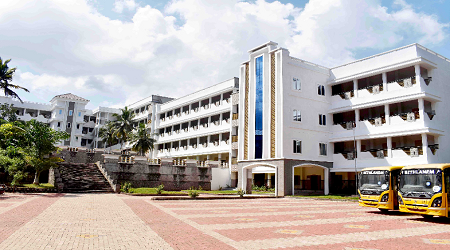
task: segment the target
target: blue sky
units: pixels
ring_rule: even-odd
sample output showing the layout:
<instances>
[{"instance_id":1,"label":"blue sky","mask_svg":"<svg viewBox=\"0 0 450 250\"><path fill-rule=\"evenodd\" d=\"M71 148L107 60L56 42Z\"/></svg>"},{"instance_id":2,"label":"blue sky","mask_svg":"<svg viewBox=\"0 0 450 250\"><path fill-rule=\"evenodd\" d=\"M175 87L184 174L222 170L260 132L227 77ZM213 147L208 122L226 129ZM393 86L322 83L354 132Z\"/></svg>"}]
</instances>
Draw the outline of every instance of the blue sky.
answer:
<instances>
[{"instance_id":1,"label":"blue sky","mask_svg":"<svg viewBox=\"0 0 450 250\"><path fill-rule=\"evenodd\" d=\"M0 1L0 58L12 58L11 66L19 68L13 82L30 89L31 93L18 92L26 101L47 102L55 95L69 92L91 100L88 107L107 106L119 107L153 94L177 97L237 76L240 63L248 58L247 50L271 40L288 49L293 56L330 67L417 42L450 59L450 0L393 0L312 0L288 1L259 0L253 1L225 0L176 0L170 1L152 0L25 0L17 1Z\"/></svg>"}]
</instances>

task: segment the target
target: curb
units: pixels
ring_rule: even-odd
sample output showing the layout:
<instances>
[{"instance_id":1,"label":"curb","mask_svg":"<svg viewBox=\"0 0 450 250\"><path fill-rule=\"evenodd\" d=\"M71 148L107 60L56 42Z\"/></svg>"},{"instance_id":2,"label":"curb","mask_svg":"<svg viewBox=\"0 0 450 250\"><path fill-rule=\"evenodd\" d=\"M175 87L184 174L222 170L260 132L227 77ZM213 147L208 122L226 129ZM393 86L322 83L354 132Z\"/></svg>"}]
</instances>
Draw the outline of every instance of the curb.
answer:
<instances>
[{"instance_id":1,"label":"curb","mask_svg":"<svg viewBox=\"0 0 450 250\"><path fill-rule=\"evenodd\" d=\"M171 196L173 197L152 197L151 200L159 200L157 201L166 200L215 200L234 199L256 199L275 198L281 198L283 197L267 196L246 196L242 197L242 198L238 196L224 196L220 197L212 196L208 197L208 196L201 197L201 196L194 198L182 196L176 197Z\"/></svg>"},{"instance_id":2,"label":"curb","mask_svg":"<svg viewBox=\"0 0 450 250\"><path fill-rule=\"evenodd\" d=\"M318 198L302 197L293 197L285 196L285 198L296 199L305 199L316 200L325 201L323 200L328 201L340 201L355 202L359 202L359 200L347 199L341 199L325 198Z\"/></svg>"}]
</instances>

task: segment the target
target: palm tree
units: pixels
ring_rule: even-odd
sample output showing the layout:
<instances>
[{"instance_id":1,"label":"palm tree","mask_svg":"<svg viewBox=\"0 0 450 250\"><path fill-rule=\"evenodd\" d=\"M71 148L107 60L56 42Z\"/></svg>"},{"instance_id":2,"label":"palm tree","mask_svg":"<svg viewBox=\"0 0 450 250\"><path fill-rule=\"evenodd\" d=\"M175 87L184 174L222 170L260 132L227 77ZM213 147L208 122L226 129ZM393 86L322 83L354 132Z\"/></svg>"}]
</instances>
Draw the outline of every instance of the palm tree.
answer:
<instances>
[{"instance_id":1,"label":"palm tree","mask_svg":"<svg viewBox=\"0 0 450 250\"><path fill-rule=\"evenodd\" d=\"M10 81L12 81L12 78L16 70L16 68L11 68L10 70L7 64L11 61L11 59L7 60L3 63L3 62L0 56L0 89L4 89L4 95L6 96L10 96L13 98L17 98L22 104L23 102L20 98L17 93L16 93L11 89L21 89L27 92L29 92L29 90L23 87L16 85L11 84Z\"/></svg>"},{"instance_id":2,"label":"palm tree","mask_svg":"<svg viewBox=\"0 0 450 250\"><path fill-rule=\"evenodd\" d=\"M107 144L108 148L117 143L117 139L114 132L114 125L112 122L108 122L104 127L100 128L99 132L99 136L103 139L102 140L105 144L105 149Z\"/></svg>"},{"instance_id":3,"label":"palm tree","mask_svg":"<svg viewBox=\"0 0 450 250\"><path fill-rule=\"evenodd\" d=\"M121 150L124 142L128 141L130 134L133 129L132 122L132 120L135 116L133 112L126 107L123 109L121 109L121 114L113 114L113 117L117 118L116 119L113 123L114 130L114 134L116 138L120 139L121 146Z\"/></svg>"},{"instance_id":4,"label":"palm tree","mask_svg":"<svg viewBox=\"0 0 450 250\"><path fill-rule=\"evenodd\" d=\"M152 138L152 136L149 131L144 124L140 124L138 130L134 133L132 134L131 139L132 146L132 150L138 152L143 156L145 155L145 154L148 150L152 150L154 148L154 144L156 140Z\"/></svg>"}]
</instances>

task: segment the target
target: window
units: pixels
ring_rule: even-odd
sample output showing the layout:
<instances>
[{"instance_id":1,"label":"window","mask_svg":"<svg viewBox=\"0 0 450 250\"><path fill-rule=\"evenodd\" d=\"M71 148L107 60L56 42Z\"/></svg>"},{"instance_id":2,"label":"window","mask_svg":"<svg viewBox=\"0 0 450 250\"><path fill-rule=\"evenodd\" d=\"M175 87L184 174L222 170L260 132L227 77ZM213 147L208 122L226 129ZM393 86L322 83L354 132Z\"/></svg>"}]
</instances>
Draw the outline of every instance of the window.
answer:
<instances>
[{"instance_id":1,"label":"window","mask_svg":"<svg viewBox=\"0 0 450 250\"><path fill-rule=\"evenodd\" d=\"M319 114L319 125L321 125L325 126L326 124L326 115Z\"/></svg>"},{"instance_id":2,"label":"window","mask_svg":"<svg viewBox=\"0 0 450 250\"><path fill-rule=\"evenodd\" d=\"M71 110L69 110L69 116L72 116L73 115L73 111Z\"/></svg>"},{"instance_id":3,"label":"window","mask_svg":"<svg viewBox=\"0 0 450 250\"><path fill-rule=\"evenodd\" d=\"M299 140L293 140L293 153L300 153L301 155L301 143L303 143Z\"/></svg>"},{"instance_id":4,"label":"window","mask_svg":"<svg viewBox=\"0 0 450 250\"><path fill-rule=\"evenodd\" d=\"M301 90L301 84L299 79L297 78L293 78L293 89L296 90Z\"/></svg>"},{"instance_id":5,"label":"window","mask_svg":"<svg viewBox=\"0 0 450 250\"><path fill-rule=\"evenodd\" d=\"M78 112L78 116L80 117L81 116L81 112Z\"/></svg>"},{"instance_id":6,"label":"window","mask_svg":"<svg viewBox=\"0 0 450 250\"><path fill-rule=\"evenodd\" d=\"M301 114L300 110L293 110L293 120L296 121L301 121Z\"/></svg>"},{"instance_id":7,"label":"window","mask_svg":"<svg viewBox=\"0 0 450 250\"><path fill-rule=\"evenodd\" d=\"M60 127L61 125L59 121L57 124L57 127Z\"/></svg>"},{"instance_id":8,"label":"window","mask_svg":"<svg viewBox=\"0 0 450 250\"><path fill-rule=\"evenodd\" d=\"M255 90L255 147L255 159L261 159L263 150L263 55L255 59L256 68Z\"/></svg>"},{"instance_id":9,"label":"window","mask_svg":"<svg viewBox=\"0 0 450 250\"><path fill-rule=\"evenodd\" d=\"M326 96L325 95L325 89L323 85L318 85L318 95Z\"/></svg>"},{"instance_id":10,"label":"window","mask_svg":"<svg viewBox=\"0 0 450 250\"><path fill-rule=\"evenodd\" d=\"M71 123L69 121L67 124L67 128L71 128Z\"/></svg>"},{"instance_id":11,"label":"window","mask_svg":"<svg viewBox=\"0 0 450 250\"><path fill-rule=\"evenodd\" d=\"M62 114L62 110L59 110L59 114Z\"/></svg>"},{"instance_id":12,"label":"window","mask_svg":"<svg viewBox=\"0 0 450 250\"><path fill-rule=\"evenodd\" d=\"M323 143L319 143L320 155L325 156L327 155L327 144Z\"/></svg>"},{"instance_id":13,"label":"window","mask_svg":"<svg viewBox=\"0 0 450 250\"><path fill-rule=\"evenodd\" d=\"M76 128L79 129L80 128L80 124L77 124Z\"/></svg>"}]
</instances>

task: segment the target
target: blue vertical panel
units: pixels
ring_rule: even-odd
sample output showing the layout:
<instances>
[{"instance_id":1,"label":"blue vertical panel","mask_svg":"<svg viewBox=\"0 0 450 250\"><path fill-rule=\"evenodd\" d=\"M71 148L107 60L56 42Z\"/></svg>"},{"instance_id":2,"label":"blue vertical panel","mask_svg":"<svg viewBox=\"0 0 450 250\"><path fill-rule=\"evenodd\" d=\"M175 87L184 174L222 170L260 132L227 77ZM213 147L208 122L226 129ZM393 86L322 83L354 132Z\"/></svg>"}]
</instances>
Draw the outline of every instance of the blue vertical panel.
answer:
<instances>
[{"instance_id":1,"label":"blue vertical panel","mask_svg":"<svg viewBox=\"0 0 450 250\"><path fill-rule=\"evenodd\" d=\"M256 89L255 98L255 159L262 159L263 141L263 57L261 56L256 59L256 70L255 91Z\"/></svg>"}]
</instances>

